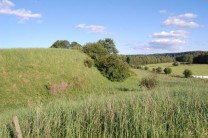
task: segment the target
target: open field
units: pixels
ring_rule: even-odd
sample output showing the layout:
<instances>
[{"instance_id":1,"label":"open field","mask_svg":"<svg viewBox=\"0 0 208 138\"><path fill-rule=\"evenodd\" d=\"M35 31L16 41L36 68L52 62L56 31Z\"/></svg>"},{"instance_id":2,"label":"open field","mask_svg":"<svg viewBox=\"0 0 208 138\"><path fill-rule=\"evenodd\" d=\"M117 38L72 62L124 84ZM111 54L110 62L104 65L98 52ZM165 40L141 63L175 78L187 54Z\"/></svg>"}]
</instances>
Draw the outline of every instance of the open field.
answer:
<instances>
[{"instance_id":1,"label":"open field","mask_svg":"<svg viewBox=\"0 0 208 138\"><path fill-rule=\"evenodd\" d=\"M140 82L143 77L156 75L143 70L133 70L136 74L123 82L112 82L103 77L95 68L88 68L83 65L83 60L88 57L80 52L71 50L41 49L29 50L6 50L0 51L1 77L0 100L0 137L14 137L15 132L12 120L13 116L18 116L22 133L25 138L58 137L136 137L140 138L147 137L200 137L204 138L208 137L208 80L188 78L190 79L173 77L168 75L158 74L156 77L160 83L155 88L148 90L139 86ZM48 83L58 83L64 81L71 81L74 76L86 80L83 83L72 89L68 89L54 95L49 95L44 85ZM8 61L8 58L13 59Z\"/></svg>"},{"instance_id":2,"label":"open field","mask_svg":"<svg viewBox=\"0 0 208 138\"><path fill-rule=\"evenodd\" d=\"M170 67L172 70L172 74L174 75L178 75L183 76L183 71L186 69L190 69L193 73L193 75L208 76L208 65L206 64L192 64L188 65L184 64L180 64L179 66L173 66L172 63L162 63L158 64L149 64L145 66L148 66L151 71L152 69L153 68L162 67L163 69L167 67Z\"/></svg>"}]
</instances>

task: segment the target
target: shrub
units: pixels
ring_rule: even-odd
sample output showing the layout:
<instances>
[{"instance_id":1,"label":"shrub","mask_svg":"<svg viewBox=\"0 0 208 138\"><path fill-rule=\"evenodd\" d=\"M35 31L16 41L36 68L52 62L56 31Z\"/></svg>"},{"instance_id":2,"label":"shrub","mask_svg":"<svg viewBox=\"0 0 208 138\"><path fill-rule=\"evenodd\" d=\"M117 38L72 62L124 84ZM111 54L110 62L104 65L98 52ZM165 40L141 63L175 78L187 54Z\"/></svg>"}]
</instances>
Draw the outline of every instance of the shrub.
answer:
<instances>
[{"instance_id":1,"label":"shrub","mask_svg":"<svg viewBox=\"0 0 208 138\"><path fill-rule=\"evenodd\" d=\"M165 74L171 74L172 70L172 69L168 67L169 68L165 68L164 70Z\"/></svg>"},{"instance_id":2,"label":"shrub","mask_svg":"<svg viewBox=\"0 0 208 138\"><path fill-rule=\"evenodd\" d=\"M146 70L150 69L146 66L143 68Z\"/></svg>"},{"instance_id":3,"label":"shrub","mask_svg":"<svg viewBox=\"0 0 208 138\"><path fill-rule=\"evenodd\" d=\"M156 69L154 68L152 68L152 72L156 72Z\"/></svg>"},{"instance_id":4,"label":"shrub","mask_svg":"<svg viewBox=\"0 0 208 138\"><path fill-rule=\"evenodd\" d=\"M175 66L179 66L179 62L175 62L171 65Z\"/></svg>"},{"instance_id":5,"label":"shrub","mask_svg":"<svg viewBox=\"0 0 208 138\"><path fill-rule=\"evenodd\" d=\"M89 59L85 59L84 62L85 67L91 68L92 67L94 63L93 64L93 60Z\"/></svg>"},{"instance_id":6,"label":"shrub","mask_svg":"<svg viewBox=\"0 0 208 138\"><path fill-rule=\"evenodd\" d=\"M122 81L129 77L130 75L130 73L129 66L115 55L108 55L110 56L105 56L101 58L100 59L97 63L96 65L98 69L102 74L110 80L113 81Z\"/></svg>"},{"instance_id":7,"label":"shrub","mask_svg":"<svg viewBox=\"0 0 208 138\"><path fill-rule=\"evenodd\" d=\"M187 69L185 69L183 73L185 77L186 78L187 78L191 77L193 73L192 72L191 70Z\"/></svg>"},{"instance_id":8,"label":"shrub","mask_svg":"<svg viewBox=\"0 0 208 138\"><path fill-rule=\"evenodd\" d=\"M162 71L162 69L163 68L160 67L156 68L156 72L159 73L163 72Z\"/></svg>"},{"instance_id":9,"label":"shrub","mask_svg":"<svg viewBox=\"0 0 208 138\"><path fill-rule=\"evenodd\" d=\"M158 83L158 81L156 77L157 76L147 76L149 77L142 78L142 80L140 84L141 87L146 87L147 89L151 89L155 87Z\"/></svg>"},{"instance_id":10,"label":"shrub","mask_svg":"<svg viewBox=\"0 0 208 138\"><path fill-rule=\"evenodd\" d=\"M143 69L143 67L141 66L137 66L137 69Z\"/></svg>"}]
</instances>

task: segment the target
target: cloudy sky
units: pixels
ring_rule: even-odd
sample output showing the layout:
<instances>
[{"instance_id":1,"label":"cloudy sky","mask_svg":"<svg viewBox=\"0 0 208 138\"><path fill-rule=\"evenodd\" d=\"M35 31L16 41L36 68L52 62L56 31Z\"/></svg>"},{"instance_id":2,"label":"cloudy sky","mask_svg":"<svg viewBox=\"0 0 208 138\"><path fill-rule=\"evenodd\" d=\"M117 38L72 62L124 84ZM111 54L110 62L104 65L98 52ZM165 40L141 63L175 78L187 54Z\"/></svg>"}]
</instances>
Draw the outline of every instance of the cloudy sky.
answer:
<instances>
[{"instance_id":1,"label":"cloudy sky","mask_svg":"<svg viewBox=\"0 0 208 138\"><path fill-rule=\"evenodd\" d=\"M89 42L94 42L100 39L109 38L114 39L117 47L121 54L141 54L177 52L199 50L208 50L208 7L207 9L208 1L206 0L0 0L0 48L45 48L49 47L57 40L61 40L76 41L82 44Z\"/></svg>"}]
</instances>

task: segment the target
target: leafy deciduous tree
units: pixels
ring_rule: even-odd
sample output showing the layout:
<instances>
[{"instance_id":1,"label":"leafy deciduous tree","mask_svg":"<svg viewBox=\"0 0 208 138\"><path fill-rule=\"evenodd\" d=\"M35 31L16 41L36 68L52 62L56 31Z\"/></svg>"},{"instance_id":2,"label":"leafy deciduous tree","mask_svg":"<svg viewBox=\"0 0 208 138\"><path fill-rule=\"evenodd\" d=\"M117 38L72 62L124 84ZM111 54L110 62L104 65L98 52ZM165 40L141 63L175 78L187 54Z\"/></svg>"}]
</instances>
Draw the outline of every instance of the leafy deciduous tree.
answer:
<instances>
[{"instance_id":1,"label":"leafy deciduous tree","mask_svg":"<svg viewBox=\"0 0 208 138\"><path fill-rule=\"evenodd\" d=\"M113 39L109 38L107 38L103 40L99 40L98 43L104 47L106 48L110 55L111 54L117 54L118 52L118 50L117 50L114 42Z\"/></svg>"},{"instance_id":2,"label":"leafy deciduous tree","mask_svg":"<svg viewBox=\"0 0 208 138\"><path fill-rule=\"evenodd\" d=\"M83 49L84 53L88 54L89 56L97 62L101 56L104 56L108 54L108 53L107 49L102 46L98 43L87 43L87 44L83 46Z\"/></svg>"},{"instance_id":3,"label":"leafy deciduous tree","mask_svg":"<svg viewBox=\"0 0 208 138\"><path fill-rule=\"evenodd\" d=\"M69 41L65 40L56 40L58 41L54 42L50 48L66 48L66 49L70 47L70 45Z\"/></svg>"},{"instance_id":4,"label":"leafy deciduous tree","mask_svg":"<svg viewBox=\"0 0 208 138\"><path fill-rule=\"evenodd\" d=\"M77 42L73 41L72 43L71 41L70 48L73 49L81 50L82 48L81 44L80 44Z\"/></svg>"}]
</instances>

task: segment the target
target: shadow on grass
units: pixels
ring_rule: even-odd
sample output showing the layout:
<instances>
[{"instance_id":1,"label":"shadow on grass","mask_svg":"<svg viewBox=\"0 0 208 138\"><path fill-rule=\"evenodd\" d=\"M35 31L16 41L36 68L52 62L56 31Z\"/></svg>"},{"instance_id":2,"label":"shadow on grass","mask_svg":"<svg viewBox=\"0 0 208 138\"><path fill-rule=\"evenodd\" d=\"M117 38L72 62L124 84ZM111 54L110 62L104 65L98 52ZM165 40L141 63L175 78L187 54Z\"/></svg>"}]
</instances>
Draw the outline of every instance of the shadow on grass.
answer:
<instances>
[{"instance_id":1,"label":"shadow on grass","mask_svg":"<svg viewBox=\"0 0 208 138\"><path fill-rule=\"evenodd\" d=\"M11 124L7 124L6 127L6 129L8 133L10 138L15 138L15 133L13 128Z\"/></svg>"},{"instance_id":2,"label":"shadow on grass","mask_svg":"<svg viewBox=\"0 0 208 138\"><path fill-rule=\"evenodd\" d=\"M130 91L128 92L134 91L138 91L140 89L132 88L124 87L120 87L116 89L120 90L119 91L127 92Z\"/></svg>"}]
</instances>

